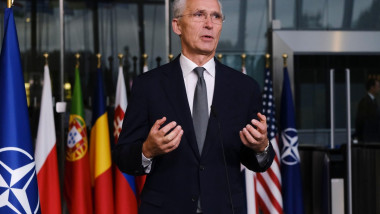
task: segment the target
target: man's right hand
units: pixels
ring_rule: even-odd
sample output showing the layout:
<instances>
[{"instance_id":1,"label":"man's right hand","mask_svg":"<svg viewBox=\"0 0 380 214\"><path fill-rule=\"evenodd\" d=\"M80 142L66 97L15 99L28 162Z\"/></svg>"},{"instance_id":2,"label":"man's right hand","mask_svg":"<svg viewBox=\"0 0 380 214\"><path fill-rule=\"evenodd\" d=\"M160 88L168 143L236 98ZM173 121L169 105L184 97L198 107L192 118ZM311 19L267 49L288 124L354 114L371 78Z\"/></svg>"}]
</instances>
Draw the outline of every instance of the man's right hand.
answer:
<instances>
[{"instance_id":1,"label":"man's right hand","mask_svg":"<svg viewBox=\"0 0 380 214\"><path fill-rule=\"evenodd\" d=\"M172 151L178 147L184 132L181 126L174 121L173 121L161 128L161 124L162 126L166 120L166 117L165 117L156 121L152 127L146 140L143 144L142 150L143 154L146 158L152 158L156 156L168 153ZM172 131L168 133L171 129Z\"/></svg>"}]
</instances>

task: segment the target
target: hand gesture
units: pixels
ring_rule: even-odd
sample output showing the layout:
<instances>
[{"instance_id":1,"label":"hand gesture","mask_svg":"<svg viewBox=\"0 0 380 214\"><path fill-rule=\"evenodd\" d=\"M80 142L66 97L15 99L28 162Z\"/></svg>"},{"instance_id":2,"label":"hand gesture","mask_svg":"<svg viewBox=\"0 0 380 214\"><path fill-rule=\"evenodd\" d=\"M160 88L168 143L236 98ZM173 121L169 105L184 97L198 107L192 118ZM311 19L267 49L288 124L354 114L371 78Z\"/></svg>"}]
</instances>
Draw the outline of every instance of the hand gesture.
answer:
<instances>
[{"instance_id":1,"label":"hand gesture","mask_svg":"<svg viewBox=\"0 0 380 214\"><path fill-rule=\"evenodd\" d=\"M181 126L174 121L173 121L161 128L165 121L166 121L166 117L163 117L155 122L155 123L152 127L146 140L143 144L142 153L143 151L144 156L148 158L152 158L158 155L169 153L178 147L184 132ZM170 132L168 131L173 130Z\"/></svg>"},{"instance_id":2,"label":"hand gesture","mask_svg":"<svg viewBox=\"0 0 380 214\"><path fill-rule=\"evenodd\" d=\"M258 153L263 152L269 142L267 136L267 130L266 117L260 113L257 114L257 115L260 121L253 119L251 121L252 125L248 124L239 132L240 138L243 144Z\"/></svg>"}]
</instances>

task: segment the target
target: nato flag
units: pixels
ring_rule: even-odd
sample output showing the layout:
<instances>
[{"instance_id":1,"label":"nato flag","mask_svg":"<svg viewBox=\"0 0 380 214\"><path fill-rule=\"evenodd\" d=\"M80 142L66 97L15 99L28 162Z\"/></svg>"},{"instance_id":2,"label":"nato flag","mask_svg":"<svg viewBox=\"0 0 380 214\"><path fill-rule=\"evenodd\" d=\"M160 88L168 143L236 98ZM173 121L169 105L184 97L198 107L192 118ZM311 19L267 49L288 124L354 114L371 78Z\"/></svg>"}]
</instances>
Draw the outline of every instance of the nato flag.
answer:
<instances>
[{"instance_id":1,"label":"nato flag","mask_svg":"<svg viewBox=\"0 0 380 214\"><path fill-rule=\"evenodd\" d=\"M281 173L282 177L283 211L288 214L300 214L304 213L302 193L302 186L300 168L300 157L298 151L298 137L295 125L295 114L292 95L287 67L285 67L284 70L283 86L282 91L280 120L281 136L281 142L282 146L281 153Z\"/></svg>"},{"instance_id":2,"label":"nato flag","mask_svg":"<svg viewBox=\"0 0 380 214\"><path fill-rule=\"evenodd\" d=\"M25 89L16 29L12 8L6 8L4 18L4 35L0 59L0 213L40 213L40 209L35 167L34 154L30 130Z\"/></svg>"}]
</instances>

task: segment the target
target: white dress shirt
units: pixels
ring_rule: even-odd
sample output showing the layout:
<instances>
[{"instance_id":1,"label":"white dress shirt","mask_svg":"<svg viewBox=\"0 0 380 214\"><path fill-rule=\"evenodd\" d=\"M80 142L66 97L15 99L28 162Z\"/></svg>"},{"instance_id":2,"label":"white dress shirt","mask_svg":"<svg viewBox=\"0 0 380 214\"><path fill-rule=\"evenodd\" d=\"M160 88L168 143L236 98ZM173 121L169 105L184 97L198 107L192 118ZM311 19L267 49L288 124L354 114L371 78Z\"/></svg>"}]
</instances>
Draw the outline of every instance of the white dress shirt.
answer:
<instances>
[{"instance_id":1,"label":"white dress shirt","mask_svg":"<svg viewBox=\"0 0 380 214\"><path fill-rule=\"evenodd\" d=\"M204 78L206 83L207 93L207 97L209 109L209 113L210 115L212 101L214 92L215 80L215 63L214 58L210 59L208 62L201 66L199 66L182 54L181 53L180 60L180 64L182 71L183 74L185 87L189 105L191 113L193 112L193 103L195 90L198 79L198 76L194 70L194 68L199 67L203 67L206 69L204 73Z\"/></svg>"}]
</instances>

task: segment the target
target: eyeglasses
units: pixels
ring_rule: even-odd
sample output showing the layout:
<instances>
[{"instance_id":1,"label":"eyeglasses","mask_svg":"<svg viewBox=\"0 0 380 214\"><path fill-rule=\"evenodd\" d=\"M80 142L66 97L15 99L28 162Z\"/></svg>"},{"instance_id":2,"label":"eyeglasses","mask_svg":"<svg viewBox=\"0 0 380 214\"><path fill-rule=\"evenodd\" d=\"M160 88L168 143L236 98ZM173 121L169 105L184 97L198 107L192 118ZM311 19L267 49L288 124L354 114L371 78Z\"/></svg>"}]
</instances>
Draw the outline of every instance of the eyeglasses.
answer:
<instances>
[{"instance_id":1,"label":"eyeglasses","mask_svg":"<svg viewBox=\"0 0 380 214\"><path fill-rule=\"evenodd\" d=\"M190 17L192 21L197 22L205 22L210 14L212 24L213 23L218 25L222 24L224 22L225 18L222 14L215 12L208 14L207 12L203 11L197 11L191 14L187 14L181 15L176 18L179 18L184 16L188 16Z\"/></svg>"}]
</instances>

